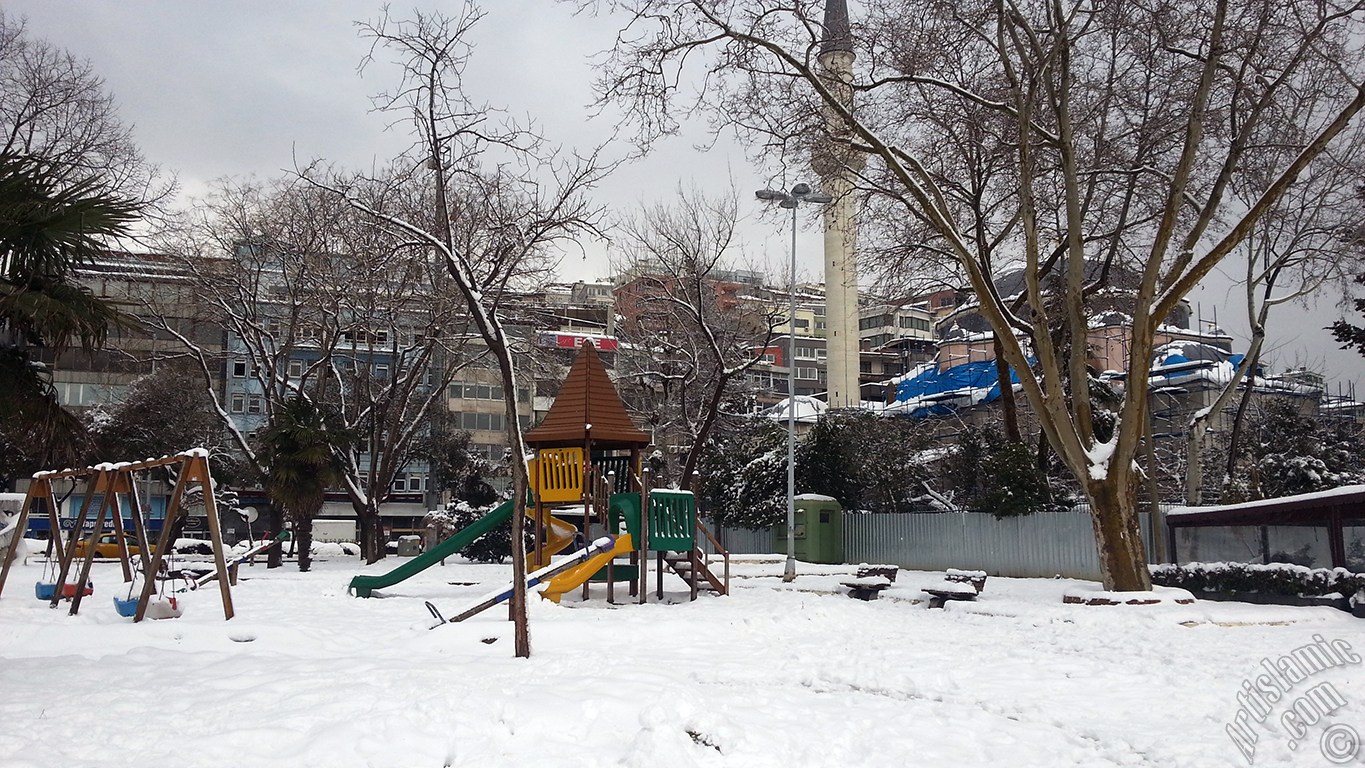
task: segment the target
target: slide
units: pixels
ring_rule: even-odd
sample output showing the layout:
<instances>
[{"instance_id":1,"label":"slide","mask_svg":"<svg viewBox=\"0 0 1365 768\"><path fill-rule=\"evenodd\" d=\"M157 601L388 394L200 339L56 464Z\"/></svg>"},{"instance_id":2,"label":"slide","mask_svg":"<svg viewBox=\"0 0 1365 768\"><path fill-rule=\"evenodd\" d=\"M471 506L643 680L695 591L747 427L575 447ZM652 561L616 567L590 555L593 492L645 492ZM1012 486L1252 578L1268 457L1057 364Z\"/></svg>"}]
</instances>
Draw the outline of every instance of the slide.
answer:
<instances>
[{"instance_id":1,"label":"slide","mask_svg":"<svg viewBox=\"0 0 1365 768\"><path fill-rule=\"evenodd\" d=\"M574 542L578 529L574 524L555 517L546 510L542 524L545 531L546 543L542 549L544 557L544 561L537 561L534 551L528 553L527 562L527 569L533 571L541 568L549 563L551 557L570 547ZM528 521L534 518L534 511L528 507L527 514Z\"/></svg>"},{"instance_id":2,"label":"slide","mask_svg":"<svg viewBox=\"0 0 1365 768\"><path fill-rule=\"evenodd\" d=\"M526 575L526 586L528 590L540 584L547 583L554 577L571 570L575 570L605 553L614 551L618 540L611 536L604 536L592 542L586 547L560 560ZM439 621L432 629L448 623L457 623L510 599L514 591L512 586L498 588L491 592L468 608L447 620L430 600L425 603L431 615ZM577 583L581 584L588 577L581 577ZM588 571L589 576L594 571Z\"/></svg>"},{"instance_id":3,"label":"slide","mask_svg":"<svg viewBox=\"0 0 1365 768\"><path fill-rule=\"evenodd\" d=\"M450 538L383 575L373 576L358 575L351 580L347 590L358 597L371 597L373 590L389 587L407 579L448 557L453 556L484 534L508 522L513 509L513 502L509 499L472 524L461 530Z\"/></svg>"},{"instance_id":4,"label":"slide","mask_svg":"<svg viewBox=\"0 0 1365 768\"><path fill-rule=\"evenodd\" d=\"M608 561L618 556L631 553L634 549L632 539L629 533L616 538L614 546L593 556L584 562L547 580L545 588L541 592L542 596L558 604L562 595L580 586L606 565Z\"/></svg>"}]
</instances>

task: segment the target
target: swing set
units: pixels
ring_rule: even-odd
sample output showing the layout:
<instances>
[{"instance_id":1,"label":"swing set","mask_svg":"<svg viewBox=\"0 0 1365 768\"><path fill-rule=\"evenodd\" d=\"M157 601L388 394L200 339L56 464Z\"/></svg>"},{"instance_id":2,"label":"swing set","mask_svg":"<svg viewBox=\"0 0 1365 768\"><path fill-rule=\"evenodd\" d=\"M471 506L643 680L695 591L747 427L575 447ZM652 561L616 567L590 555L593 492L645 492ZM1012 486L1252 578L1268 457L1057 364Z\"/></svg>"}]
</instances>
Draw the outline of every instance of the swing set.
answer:
<instances>
[{"instance_id":1,"label":"swing set","mask_svg":"<svg viewBox=\"0 0 1365 768\"><path fill-rule=\"evenodd\" d=\"M4 588L30 514L47 515L52 537L48 550L57 556L45 564L43 579L35 585L35 595L55 609L64 598L71 601L69 616L78 614L83 598L94 592L90 576L99 538L112 528L124 582L130 584L127 599L113 598L118 612L139 622L146 618L167 618L179 615L179 605L164 583L171 578L166 558L172 547L171 534L188 515L187 496L197 490L203 500L225 620L234 616L230 591L231 571L227 564L206 450L200 448L157 459L35 473L16 521L16 532L0 559L0 595ZM134 473L163 467L176 467L177 481L171 494L160 535L154 548L148 546L149 538L144 522L144 509L137 492ZM85 493L70 537L63 543L54 482L67 481L73 485L64 498L83 482ZM83 557L76 557L77 546L95 507L93 522L85 542ZM134 530L125 532L122 512L126 500ZM142 584L134 602L134 571L142 572ZM136 568L127 541L130 536L138 546ZM152 601L158 580L162 581L163 600ZM73 582L67 579L79 559L79 574Z\"/></svg>"}]
</instances>

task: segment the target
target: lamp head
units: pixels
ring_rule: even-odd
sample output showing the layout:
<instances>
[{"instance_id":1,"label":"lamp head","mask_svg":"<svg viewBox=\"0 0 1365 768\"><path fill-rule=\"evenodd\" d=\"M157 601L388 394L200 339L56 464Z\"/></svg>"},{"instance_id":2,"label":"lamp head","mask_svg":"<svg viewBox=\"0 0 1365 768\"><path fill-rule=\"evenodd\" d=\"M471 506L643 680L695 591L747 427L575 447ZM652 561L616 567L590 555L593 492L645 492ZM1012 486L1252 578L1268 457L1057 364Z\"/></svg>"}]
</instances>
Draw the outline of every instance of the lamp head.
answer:
<instances>
[{"instance_id":1,"label":"lamp head","mask_svg":"<svg viewBox=\"0 0 1365 768\"><path fill-rule=\"evenodd\" d=\"M791 190L791 196L796 197L801 197L807 195L812 191L809 184L802 182L793 186Z\"/></svg>"},{"instance_id":2,"label":"lamp head","mask_svg":"<svg viewBox=\"0 0 1365 768\"><path fill-rule=\"evenodd\" d=\"M755 194L757 199L764 200L779 200L786 197L785 193L768 189L764 189L762 190L758 190Z\"/></svg>"}]
</instances>

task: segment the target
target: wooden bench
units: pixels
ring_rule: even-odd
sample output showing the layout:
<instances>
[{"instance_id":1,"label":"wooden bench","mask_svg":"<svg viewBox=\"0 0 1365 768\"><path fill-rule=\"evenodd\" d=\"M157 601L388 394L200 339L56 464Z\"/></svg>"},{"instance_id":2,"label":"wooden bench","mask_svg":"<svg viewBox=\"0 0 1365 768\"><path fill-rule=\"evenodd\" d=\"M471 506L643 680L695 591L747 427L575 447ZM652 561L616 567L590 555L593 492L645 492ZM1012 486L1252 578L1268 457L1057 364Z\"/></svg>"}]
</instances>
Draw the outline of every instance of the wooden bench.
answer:
<instances>
[{"instance_id":1,"label":"wooden bench","mask_svg":"<svg viewBox=\"0 0 1365 768\"><path fill-rule=\"evenodd\" d=\"M923 588L924 592L930 595L929 608L942 608L949 600L973 601L984 587L987 575L984 571L973 571L950 569L946 573L945 578L941 584Z\"/></svg>"},{"instance_id":2,"label":"wooden bench","mask_svg":"<svg viewBox=\"0 0 1365 768\"><path fill-rule=\"evenodd\" d=\"M970 586L960 589L950 589L946 588L931 588L927 587L921 590L930 595L929 608L943 608L947 601L953 600L966 601L974 601L977 594Z\"/></svg>"},{"instance_id":3,"label":"wooden bench","mask_svg":"<svg viewBox=\"0 0 1365 768\"><path fill-rule=\"evenodd\" d=\"M861 576L850 581L840 583L849 590L849 596L858 599L868 601L877 599L881 591L891 587L891 580L884 576Z\"/></svg>"},{"instance_id":4,"label":"wooden bench","mask_svg":"<svg viewBox=\"0 0 1365 768\"><path fill-rule=\"evenodd\" d=\"M895 582L900 567L893 565L871 565L863 563L859 565L856 574L856 578L861 579L871 577L884 577L891 582Z\"/></svg>"}]
</instances>

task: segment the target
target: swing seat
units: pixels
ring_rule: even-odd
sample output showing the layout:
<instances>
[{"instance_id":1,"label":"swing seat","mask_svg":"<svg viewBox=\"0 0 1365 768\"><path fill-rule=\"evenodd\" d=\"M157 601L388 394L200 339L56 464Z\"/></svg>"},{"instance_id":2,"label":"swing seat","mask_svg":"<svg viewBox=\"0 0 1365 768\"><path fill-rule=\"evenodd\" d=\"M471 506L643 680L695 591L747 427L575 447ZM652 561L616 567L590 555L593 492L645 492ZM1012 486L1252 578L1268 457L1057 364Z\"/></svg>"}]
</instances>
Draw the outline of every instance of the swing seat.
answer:
<instances>
[{"instance_id":1,"label":"swing seat","mask_svg":"<svg viewBox=\"0 0 1365 768\"><path fill-rule=\"evenodd\" d=\"M169 597L165 599L157 599L149 602L145 613L145 617L151 619L162 619L177 618L183 615L183 610L178 604L176 597Z\"/></svg>"},{"instance_id":2,"label":"swing seat","mask_svg":"<svg viewBox=\"0 0 1365 768\"><path fill-rule=\"evenodd\" d=\"M56 595L57 587L57 583L47 583L39 581L34 584L35 595L38 600L49 601Z\"/></svg>"},{"instance_id":3,"label":"swing seat","mask_svg":"<svg viewBox=\"0 0 1365 768\"><path fill-rule=\"evenodd\" d=\"M120 599L114 596L113 601L118 615L126 618L135 616L139 601L138 599Z\"/></svg>"},{"instance_id":4,"label":"swing seat","mask_svg":"<svg viewBox=\"0 0 1365 768\"><path fill-rule=\"evenodd\" d=\"M64 599L70 599L75 596L78 585L70 583L64 583L61 587L61 594ZM92 595L94 589L92 582L87 582L81 594L84 596Z\"/></svg>"}]
</instances>

